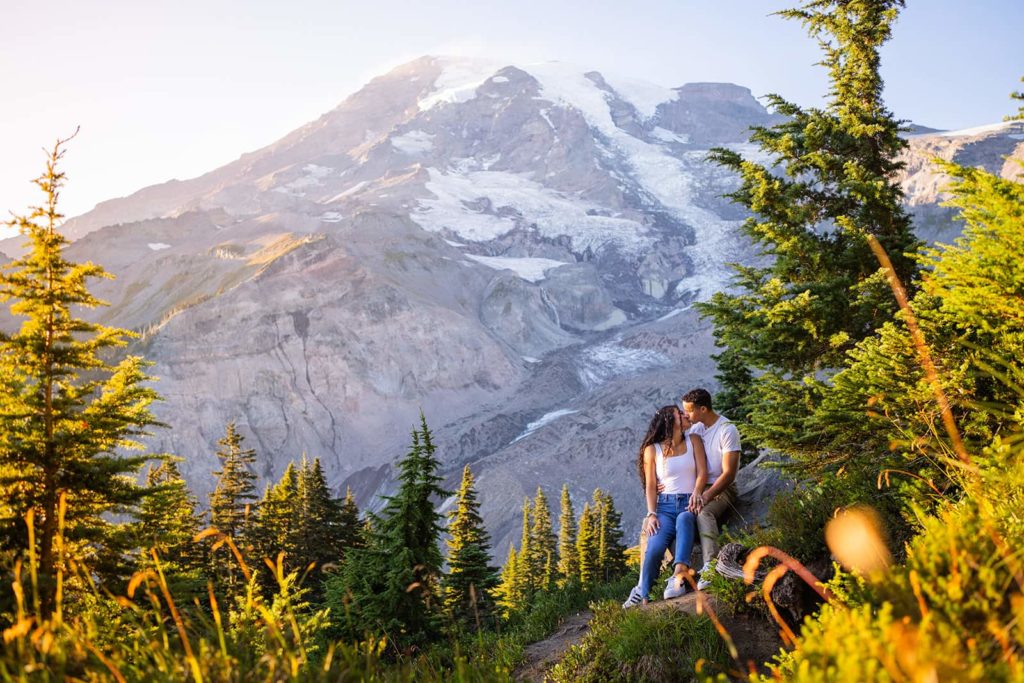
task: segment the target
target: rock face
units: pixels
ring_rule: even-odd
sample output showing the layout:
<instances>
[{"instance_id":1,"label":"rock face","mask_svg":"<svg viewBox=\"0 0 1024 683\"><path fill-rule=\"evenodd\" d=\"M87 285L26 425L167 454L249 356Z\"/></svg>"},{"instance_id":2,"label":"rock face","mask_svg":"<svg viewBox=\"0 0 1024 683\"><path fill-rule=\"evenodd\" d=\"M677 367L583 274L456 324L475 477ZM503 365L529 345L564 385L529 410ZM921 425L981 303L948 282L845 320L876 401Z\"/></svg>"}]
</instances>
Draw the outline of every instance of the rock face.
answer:
<instances>
[{"instance_id":1,"label":"rock face","mask_svg":"<svg viewBox=\"0 0 1024 683\"><path fill-rule=\"evenodd\" d=\"M727 261L750 261L753 251L736 233L743 214L721 198L737 181L704 159L709 148L720 145L752 154L747 128L775 121L746 89L728 84L693 83L674 90L555 64L524 67L425 56L374 80L333 110L281 140L197 178L148 187L67 222L71 259L102 262L118 279L94 285L97 294L112 304L95 316L143 334L134 350L154 361L159 419L172 426L149 439L153 450L183 455L182 471L200 496L211 490L215 443L232 419L258 453L260 477L275 480L293 458L320 456L335 487L351 486L363 506L391 487L390 466L403 452L421 409L435 431L451 489L464 463L474 465L486 519L501 557L516 528L521 500L542 485L552 500L564 481L579 505L598 485L616 496L628 526L638 526L642 504L634 472L635 448L653 410L693 386L713 383L712 336L690 306L728 285ZM1020 153L1018 123L983 132L912 137L905 182L913 210L926 217L935 236L949 233L945 215L935 207L942 181L924 160L941 153L991 166L1001 154ZM18 251L15 239L0 245L7 254Z\"/></svg>"},{"instance_id":2,"label":"rock face","mask_svg":"<svg viewBox=\"0 0 1024 683\"><path fill-rule=\"evenodd\" d=\"M979 167L1007 178L1021 178L1024 173L1024 122L1014 121L958 131L929 133L908 136L909 149L906 155L906 166L899 179L907 196L907 204L914 217L916 230L924 238L933 241L952 241L959 233L959 225L954 222L952 209L941 205L949 195L944 191L950 180L936 164L936 160L952 161L965 166Z\"/></svg>"}]
</instances>

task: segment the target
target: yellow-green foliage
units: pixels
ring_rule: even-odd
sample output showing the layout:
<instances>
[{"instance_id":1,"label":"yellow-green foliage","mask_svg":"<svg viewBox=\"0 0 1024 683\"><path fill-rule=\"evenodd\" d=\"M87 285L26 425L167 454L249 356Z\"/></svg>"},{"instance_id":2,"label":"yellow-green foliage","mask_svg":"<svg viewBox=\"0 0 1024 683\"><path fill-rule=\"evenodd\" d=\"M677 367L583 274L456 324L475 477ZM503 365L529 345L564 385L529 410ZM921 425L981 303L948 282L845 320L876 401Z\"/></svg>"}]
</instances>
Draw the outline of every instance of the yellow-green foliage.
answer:
<instances>
[{"instance_id":1,"label":"yellow-green foliage","mask_svg":"<svg viewBox=\"0 0 1024 683\"><path fill-rule=\"evenodd\" d=\"M840 605L824 607L818 617L804 623L797 649L782 658L775 671L785 680L813 682L842 680L857 681L942 680L973 681L1024 680L1024 602L1021 545L1024 535L1024 465L1018 462L1004 470L987 472L980 483L980 493L948 505L925 521L922 533L909 545L906 562L867 585L870 601L848 608Z\"/></svg>"}]
</instances>

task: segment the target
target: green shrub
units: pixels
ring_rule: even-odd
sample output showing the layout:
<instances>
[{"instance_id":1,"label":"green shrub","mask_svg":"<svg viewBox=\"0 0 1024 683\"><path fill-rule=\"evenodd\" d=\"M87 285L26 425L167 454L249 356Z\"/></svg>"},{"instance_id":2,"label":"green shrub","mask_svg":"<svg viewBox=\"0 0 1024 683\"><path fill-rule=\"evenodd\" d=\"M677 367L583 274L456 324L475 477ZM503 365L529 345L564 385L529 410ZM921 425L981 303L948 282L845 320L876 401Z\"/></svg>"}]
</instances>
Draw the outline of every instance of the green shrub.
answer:
<instances>
[{"instance_id":1,"label":"green shrub","mask_svg":"<svg viewBox=\"0 0 1024 683\"><path fill-rule=\"evenodd\" d=\"M980 481L970 487L972 493L925 519L922 533L908 546L905 564L863 583L862 604L848 608L840 605L824 607L818 616L805 622L796 649L777 661L773 672L788 681L872 680L877 681L928 680L986 681L1024 680L1024 592L1021 583L1021 542L1024 538L1024 463L1012 462L1001 470L982 473Z\"/></svg>"}]
</instances>

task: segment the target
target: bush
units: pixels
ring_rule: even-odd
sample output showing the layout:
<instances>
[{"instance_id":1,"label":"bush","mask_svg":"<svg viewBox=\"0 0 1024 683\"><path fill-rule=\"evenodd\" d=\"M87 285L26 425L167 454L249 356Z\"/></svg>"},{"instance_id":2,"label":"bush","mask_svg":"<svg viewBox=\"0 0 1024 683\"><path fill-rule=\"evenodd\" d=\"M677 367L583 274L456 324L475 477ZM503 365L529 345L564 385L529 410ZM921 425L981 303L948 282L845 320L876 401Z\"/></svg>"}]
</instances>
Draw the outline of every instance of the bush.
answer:
<instances>
[{"instance_id":1,"label":"bush","mask_svg":"<svg viewBox=\"0 0 1024 683\"><path fill-rule=\"evenodd\" d=\"M1024 464L1015 461L1001 470L983 473L972 494L946 506L924 522L923 532L909 545L905 564L865 583L864 603L848 609L840 605L823 607L818 617L804 623L797 649L783 656L774 666L775 673L788 681L812 682L838 680L952 680L975 681L1024 680L1024 589L1022 585L1020 549L1024 533Z\"/></svg>"}]
</instances>

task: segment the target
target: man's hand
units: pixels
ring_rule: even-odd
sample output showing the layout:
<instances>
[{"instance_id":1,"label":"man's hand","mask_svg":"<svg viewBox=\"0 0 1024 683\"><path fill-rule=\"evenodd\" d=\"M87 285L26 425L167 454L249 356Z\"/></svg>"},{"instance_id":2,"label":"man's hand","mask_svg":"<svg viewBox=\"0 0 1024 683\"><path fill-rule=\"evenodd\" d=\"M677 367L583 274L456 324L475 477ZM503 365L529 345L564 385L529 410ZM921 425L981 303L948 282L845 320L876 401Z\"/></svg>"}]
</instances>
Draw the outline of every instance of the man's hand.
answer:
<instances>
[{"instance_id":1,"label":"man's hand","mask_svg":"<svg viewBox=\"0 0 1024 683\"><path fill-rule=\"evenodd\" d=\"M666 486L662 483L660 481L657 485L657 492L659 493L663 493Z\"/></svg>"},{"instance_id":2,"label":"man's hand","mask_svg":"<svg viewBox=\"0 0 1024 683\"><path fill-rule=\"evenodd\" d=\"M688 503L687 510L696 515L698 515L703 507L704 503L703 496L701 495L694 495L696 496L691 496Z\"/></svg>"},{"instance_id":3,"label":"man's hand","mask_svg":"<svg viewBox=\"0 0 1024 683\"><path fill-rule=\"evenodd\" d=\"M645 517L642 527L642 533L647 537L654 535L657 531L660 525L659 521L655 515L649 515Z\"/></svg>"}]
</instances>

